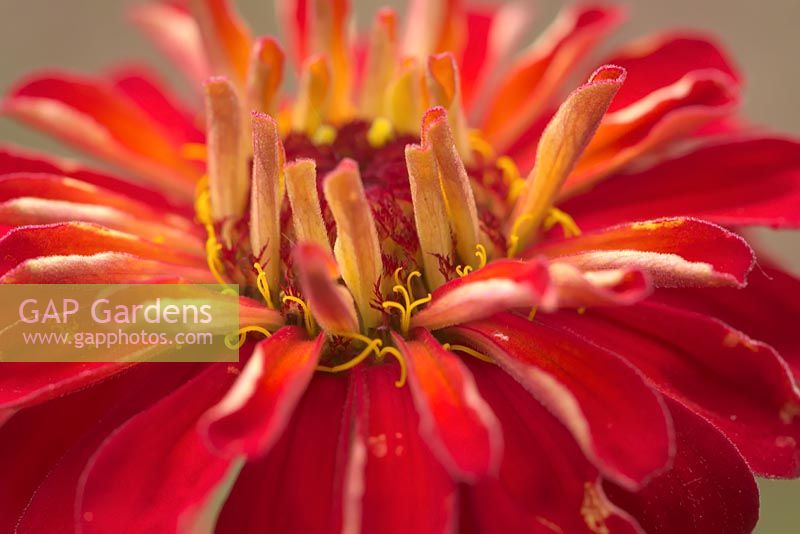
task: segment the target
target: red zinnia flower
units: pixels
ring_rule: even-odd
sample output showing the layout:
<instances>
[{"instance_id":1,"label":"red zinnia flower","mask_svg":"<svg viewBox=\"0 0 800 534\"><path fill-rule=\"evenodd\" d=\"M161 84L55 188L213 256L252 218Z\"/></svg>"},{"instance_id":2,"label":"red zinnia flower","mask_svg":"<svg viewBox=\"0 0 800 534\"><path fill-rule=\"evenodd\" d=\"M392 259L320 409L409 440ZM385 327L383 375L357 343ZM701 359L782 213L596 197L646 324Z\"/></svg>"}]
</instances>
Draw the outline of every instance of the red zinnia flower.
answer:
<instances>
[{"instance_id":1,"label":"red zinnia flower","mask_svg":"<svg viewBox=\"0 0 800 534\"><path fill-rule=\"evenodd\" d=\"M237 282L242 288L241 364L4 364L0 376L0 531L61 532L263 532L747 532L757 522L758 496L753 476L794 477L800 473L800 347L791 334L800 304L799 282L763 261L756 270L754 252L736 231L751 224L795 228L800 222L800 144L782 136L757 134L736 117L741 77L724 53L702 36L667 34L625 47L588 75L581 61L623 18L617 8L570 7L533 47L508 62L528 15L518 4L473 9L458 2L413 2L404 36L398 33L395 13L382 10L367 38L350 39L347 1L279 2L299 77L295 96L280 95L285 53L271 38L254 40L224 0L158 2L135 10L135 19L193 80L205 83L205 127L144 70L123 69L103 79L51 72L20 83L4 102L4 111L129 171L124 177L8 147L0 153L0 272L5 283ZM573 74L589 81L563 97Z\"/></svg>"}]
</instances>

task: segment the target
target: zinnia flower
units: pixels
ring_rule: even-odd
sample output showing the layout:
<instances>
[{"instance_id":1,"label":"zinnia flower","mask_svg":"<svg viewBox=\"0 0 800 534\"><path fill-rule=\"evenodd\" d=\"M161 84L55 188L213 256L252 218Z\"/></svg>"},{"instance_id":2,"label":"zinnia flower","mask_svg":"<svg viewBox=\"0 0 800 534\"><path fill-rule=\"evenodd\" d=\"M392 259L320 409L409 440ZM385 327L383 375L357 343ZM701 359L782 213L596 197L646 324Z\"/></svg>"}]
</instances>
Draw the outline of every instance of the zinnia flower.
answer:
<instances>
[{"instance_id":1,"label":"zinnia flower","mask_svg":"<svg viewBox=\"0 0 800 534\"><path fill-rule=\"evenodd\" d=\"M736 115L742 83L737 69L712 40L673 32L628 45L589 71L591 53L623 19L620 9L594 6L569 7L531 48L512 56L529 15L518 3L476 9L454 1L412 2L403 33L392 10L381 10L368 36L352 38L347 1L279 2L291 58L270 38L254 39L224 0L173 1L137 7L134 19L203 91L205 108L187 110L147 70L123 68L104 78L51 72L18 83L4 102L4 111L121 168L120 175L9 147L0 153L0 261L3 283L113 283L170 282L238 284L242 290L241 364L4 363L0 377L0 530L27 532L518 532L748 532L759 515L755 475L792 478L800 474L800 348L793 333L800 306L800 283L755 254L738 232L749 226L796 227L800 221L800 144L753 128ZM296 66L296 90L280 92L291 69Z\"/></svg>"}]
</instances>

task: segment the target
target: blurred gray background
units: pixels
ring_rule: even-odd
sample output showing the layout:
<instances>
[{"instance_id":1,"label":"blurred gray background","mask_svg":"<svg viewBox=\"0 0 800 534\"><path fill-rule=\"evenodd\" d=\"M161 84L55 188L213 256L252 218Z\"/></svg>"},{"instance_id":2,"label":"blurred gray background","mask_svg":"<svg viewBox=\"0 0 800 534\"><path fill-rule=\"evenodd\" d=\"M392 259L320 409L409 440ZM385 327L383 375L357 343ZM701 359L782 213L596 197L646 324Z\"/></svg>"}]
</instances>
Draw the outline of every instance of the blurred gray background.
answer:
<instances>
[{"instance_id":1,"label":"blurred gray background","mask_svg":"<svg viewBox=\"0 0 800 534\"><path fill-rule=\"evenodd\" d=\"M611 41L609 47L650 32L668 28L692 28L716 34L732 53L748 79L744 111L753 121L800 136L800 65L797 58L800 50L800 0L669 0L617 0L630 8L629 21ZM0 91L5 92L15 79L33 69L55 67L95 72L103 70L117 60L144 60L160 67L170 80L178 82L179 78L141 35L126 22L125 9L144 0L0 0ZM757 532L764 534L800 532L800 481L762 481L762 519ZM234 0L257 34L277 34L272 0ZM784 258L794 271L800 274L800 234L784 232L779 236L767 231L758 231L769 249ZM0 139L66 154L71 152L44 137L0 118ZM556 0L531 0L537 16L530 29L531 38L541 31L564 3ZM364 27L381 4L400 7L405 3L397 0L377 1L350 0L355 6L360 27Z\"/></svg>"}]
</instances>

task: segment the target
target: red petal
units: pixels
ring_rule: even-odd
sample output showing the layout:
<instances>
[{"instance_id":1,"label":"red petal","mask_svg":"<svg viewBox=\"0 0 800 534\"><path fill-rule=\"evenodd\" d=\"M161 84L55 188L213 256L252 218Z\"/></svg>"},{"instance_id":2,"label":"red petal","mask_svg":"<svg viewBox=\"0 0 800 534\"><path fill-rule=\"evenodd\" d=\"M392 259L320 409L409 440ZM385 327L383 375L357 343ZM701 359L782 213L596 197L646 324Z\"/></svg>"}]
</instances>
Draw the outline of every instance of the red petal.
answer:
<instances>
[{"instance_id":1,"label":"red petal","mask_svg":"<svg viewBox=\"0 0 800 534\"><path fill-rule=\"evenodd\" d=\"M694 219L675 218L623 224L613 227L586 233L574 238L554 242L533 248L528 254L543 254L586 270L622 268L640 269L649 274L657 285L664 287L734 285L743 286L755 262L754 253L747 243L739 236L713 224Z\"/></svg>"},{"instance_id":2,"label":"red petal","mask_svg":"<svg viewBox=\"0 0 800 534\"><path fill-rule=\"evenodd\" d=\"M180 70L198 87L211 75L207 59L203 47L198 27L194 19L186 10L165 2L152 2L134 6L130 13L133 21Z\"/></svg>"},{"instance_id":3,"label":"red petal","mask_svg":"<svg viewBox=\"0 0 800 534\"><path fill-rule=\"evenodd\" d=\"M3 481L0 485L0 529L11 532L14 528L3 523L11 519L19 532L70 532L74 530L76 492L81 474L89 459L108 435L130 418L177 387L197 372L197 365L174 365L167 367L144 363L110 380L76 393L21 412L0 431L0 441ZM10 507L19 506L14 512Z\"/></svg>"},{"instance_id":4,"label":"red petal","mask_svg":"<svg viewBox=\"0 0 800 534\"><path fill-rule=\"evenodd\" d=\"M656 217L693 216L725 225L753 224L780 227L800 227L800 158L800 143L786 139L769 138L734 141L700 148L690 153L633 174L615 176L598 185L589 194L573 197L559 206L572 215L582 228L596 228L628 221Z\"/></svg>"},{"instance_id":5,"label":"red petal","mask_svg":"<svg viewBox=\"0 0 800 534\"><path fill-rule=\"evenodd\" d=\"M408 364L408 381L417 410L420 416L420 431L438 458L453 476L463 480L471 480L496 470L502 455L502 441L498 424L490 408L482 399L475 388L474 379L458 357L446 350L425 329L416 329L413 333L413 339L407 341L396 335L392 335Z\"/></svg>"},{"instance_id":6,"label":"red petal","mask_svg":"<svg viewBox=\"0 0 800 534\"><path fill-rule=\"evenodd\" d=\"M314 378L298 404L289 426L267 456L245 465L221 513L217 528L219 533L252 534L267 532L341 532L342 479L347 444L340 443L343 436L342 424L348 381L340 376L320 374Z\"/></svg>"},{"instance_id":7,"label":"red petal","mask_svg":"<svg viewBox=\"0 0 800 534\"><path fill-rule=\"evenodd\" d=\"M630 305L647 297L653 289L648 276L640 270L616 269L584 272L570 264L562 262L550 263L549 270L552 287L543 300L542 307L546 312L561 308L580 308L591 306Z\"/></svg>"},{"instance_id":8,"label":"red petal","mask_svg":"<svg viewBox=\"0 0 800 534\"><path fill-rule=\"evenodd\" d=\"M740 76L736 67L722 50L710 39L698 35L664 34L636 42L630 44L602 63L616 64L629 70L630 76L612 104L611 111L616 111L644 98L658 88L665 87L677 81L689 72L698 71L715 71L724 74L739 82Z\"/></svg>"},{"instance_id":9,"label":"red petal","mask_svg":"<svg viewBox=\"0 0 800 534\"><path fill-rule=\"evenodd\" d=\"M676 435L676 453L672 468L652 481L644 488L634 493L610 484L605 485L608 495L616 503L634 515L648 533L665 534L678 532L688 534L743 534L752 532L758 519L759 500L758 489L749 468L734 446L712 425L689 412L676 403L670 402L669 406L674 420Z\"/></svg>"},{"instance_id":10,"label":"red petal","mask_svg":"<svg viewBox=\"0 0 800 534\"><path fill-rule=\"evenodd\" d=\"M280 329L269 338L259 344L235 384L223 399L204 415L200 424L201 431L206 435L211 446L230 458L243 454L250 456L262 455L270 449L283 432L297 403L311 380L325 337L321 334L313 341L308 340L303 328L289 326Z\"/></svg>"},{"instance_id":11,"label":"red petal","mask_svg":"<svg viewBox=\"0 0 800 534\"><path fill-rule=\"evenodd\" d=\"M192 256L173 251L171 248L147 242L129 234L109 230L99 226L82 223L68 223L55 225L20 227L10 232L0 239L0 273L4 273L26 260L46 256L73 255L90 255L102 252L119 252L131 254L144 258L158 260L200 268L204 265L204 261Z\"/></svg>"},{"instance_id":12,"label":"red petal","mask_svg":"<svg viewBox=\"0 0 800 534\"><path fill-rule=\"evenodd\" d=\"M358 393L354 400L360 444L363 468L356 476L363 484L363 497L359 503L361 532L434 534L451 531L456 524L456 485L421 438L419 431L419 419L410 394L406 388L397 389L394 384L399 372L397 365L378 365L359 368L353 380L363 382L355 389Z\"/></svg>"},{"instance_id":13,"label":"red petal","mask_svg":"<svg viewBox=\"0 0 800 534\"><path fill-rule=\"evenodd\" d=\"M0 146L0 175L23 173L43 173L70 177L117 193L148 205L152 208L164 212L174 212L190 219L194 216L194 207L190 204L176 204L158 192L136 185L125 179L117 176L113 176L101 171L87 167L75 161L66 159L59 159L10 146Z\"/></svg>"},{"instance_id":14,"label":"red petal","mask_svg":"<svg viewBox=\"0 0 800 534\"><path fill-rule=\"evenodd\" d=\"M547 109L573 66L622 20L621 11L617 9L589 6L567 8L548 32L515 63L492 97L482 130L498 151L503 152Z\"/></svg>"},{"instance_id":15,"label":"red petal","mask_svg":"<svg viewBox=\"0 0 800 534\"><path fill-rule=\"evenodd\" d=\"M303 293L308 299L310 308L320 326L329 333L351 333L359 331L359 324L352 295L345 286L340 285L337 281L340 275L337 263L330 253L319 245L307 242L298 244L294 252L295 266Z\"/></svg>"},{"instance_id":16,"label":"red petal","mask_svg":"<svg viewBox=\"0 0 800 534\"><path fill-rule=\"evenodd\" d=\"M496 410L503 429L506 445L498 479L487 479L464 491L465 500L461 503L463 532L558 532L579 533L600 532L638 532L635 522L606 499L600 487L598 471L585 457L566 428L514 380L496 366L476 364L472 368L481 392Z\"/></svg>"},{"instance_id":17,"label":"red petal","mask_svg":"<svg viewBox=\"0 0 800 534\"><path fill-rule=\"evenodd\" d=\"M27 363L5 362L0 377L0 412L12 412L24 407L34 405L84 388L91 384L102 380L129 367L129 365L116 363ZM2 417L0 417L0 426L2 426Z\"/></svg>"},{"instance_id":18,"label":"red petal","mask_svg":"<svg viewBox=\"0 0 800 534\"><path fill-rule=\"evenodd\" d=\"M762 475L790 477L800 475L800 396L787 366L770 347L753 340L719 321L703 315L654 303L645 303L629 307L590 311L577 320L568 314L544 316L542 320L554 325L579 329L586 337L619 354L638 368L658 390L710 421L734 443L755 472Z\"/></svg>"},{"instance_id":19,"label":"red petal","mask_svg":"<svg viewBox=\"0 0 800 534\"><path fill-rule=\"evenodd\" d=\"M17 86L3 104L3 110L33 125L49 131L61 139L117 164L128 167L174 194L191 195L194 183L201 173L178 155L180 147L171 140L163 127L149 118L123 93L106 82L65 74L52 74L29 79Z\"/></svg>"},{"instance_id":20,"label":"red petal","mask_svg":"<svg viewBox=\"0 0 800 534\"><path fill-rule=\"evenodd\" d=\"M524 262L513 260L497 260L467 275L448 282L433 292L431 303L413 317L411 325L431 329L437 329L487 317L499 312L519 308L529 308L538 304L548 290L549 278L546 264L538 260L533 260Z\"/></svg>"},{"instance_id":21,"label":"red petal","mask_svg":"<svg viewBox=\"0 0 800 534\"><path fill-rule=\"evenodd\" d=\"M656 296L656 300L680 308L686 308L715 317L759 340L767 343L776 348L792 369L796 379L800 382L800 337L794 334L800 312L800 280L789 274L763 263L749 277L748 285L742 289L714 289L689 291L685 290L662 291Z\"/></svg>"},{"instance_id":22,"label":"red petal","mask_svg":"<svg viewBox=\"0 0 800 534\"><path fill-rule=\"evenodd\" d=\"M161 125L174 143L181 145L185 143L203 143L205 139L205 134L198 126L200 119L182 107L177 97L169 91L159 79L156 74L143 67L129 67L115 71L112 77L113 85L128 97L153 121Z\"/></svg>"},{"instance_id":23,"label":"red petal","mask_svg":"<svg viewBox=\"0 0 800 534\"><path fill-rule=\"evenodd\" d=\"M0 283L27 284L84 284L183 283L216 284L217 282L208 269L190 267L141 258L130 254L115 252L105 252L89 255L62 255L27 259L0 276Z\"/></svg>"},{"instance_id":24,"label":"red petal","mask_svg":"<svg viewBox=\"0 0 800 534\"><path fill-rule=\"evenodd\" d=\"M687 74L682 80L651 94L647 99L633 104L629 107L607 114L563 188L561 197L569 196L587 188L611 173L635 162L647 154L656 152L672 142L688 136L707 124L730 115L738 105L738 97L732 79L713 71Z\"/></svg>"},{"instance_id":25,"label":"red petal","mask_svg":"<svg viewBox=\"0 0 800 534\"><path fill-rule=\"evenodd\" d=\"M208 451L196 430L197 420L203 412L216 402L230 385L234 377L223 363L212 366L161 401L133 418L108 438L91 460L78 493L78 528L85 533L115 531L122 525L127 529L138 532L157 531L196 531L202 528L202 520L220 504L218 490L224 492L227 479L238 467L235 462L215 456ZM111 486L125 488L125 498L119 498L119 493L108 490Z\"/></svg>"},{"instance_id":26,"label":"red petal","mask_svg":"<svg viewBox=\"0 0 800 534\"><path fill-rule=\"evenodd\" d=\"M671 425L659 394L653 391L638 372L615 354L593 344L567 330L550 327L538 320L532 321L510 314L502 314L492 319L450 329L449 332L489 355L503 368L513 376L569 428L586 455L593 460L605 475L630 488L639 487L655 473L667 466L672 452Z\"/></svg>"}]
</instances>

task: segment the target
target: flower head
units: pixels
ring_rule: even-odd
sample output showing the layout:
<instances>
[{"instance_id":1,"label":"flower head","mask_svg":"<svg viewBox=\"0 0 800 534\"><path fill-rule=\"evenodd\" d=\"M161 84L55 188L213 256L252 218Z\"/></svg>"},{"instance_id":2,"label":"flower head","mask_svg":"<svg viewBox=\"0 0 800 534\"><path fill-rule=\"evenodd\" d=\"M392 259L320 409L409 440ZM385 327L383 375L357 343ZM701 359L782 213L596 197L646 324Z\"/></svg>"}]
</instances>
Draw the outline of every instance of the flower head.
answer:
<instances>
[{"instance_id":1,"label":"flower head","mask_svg":"<svg viewBox=\"0 0 800 534\"><path fill-rule=\"evenodd\" d=\"M737 232L746 225L797 226L800 189L800 144L778 136L760 137L735 116L741 77L724 53L704 37L670 34L631 45L585 74L583 61L623 17L618 9L593 6L569 7L534 46L512 57L529 15L519 3L477 9L457 2L412 2L404 34L392 10L381 10L364 38L353 38L347 1L280 2L278 12L290 34L288 55L273 38L255 39L224 0L144 4L133 17L202 89L203 107L189 112L143 70L118 71L109 81L61 74L40 75L18 85L5 100L4 111L129 171L127 178L7 148L0 156L1 281L9 283L170 282L237 284L241 287L240 365L18 364L0 382L0 446L29 447L39 433L53 431L52 445L13 470L4 517L24 531L48 525L94 533L118 529L310 532L444 531L563 532L744 532L753 528L759 508L753 474L787 477L800 475L800 358L785 318L799 282L767 265L752 273L756 254ZM575 75L586 81L563 96ZM297 88L285 90L294 65Z\"/></svg>"}]
</instances>

